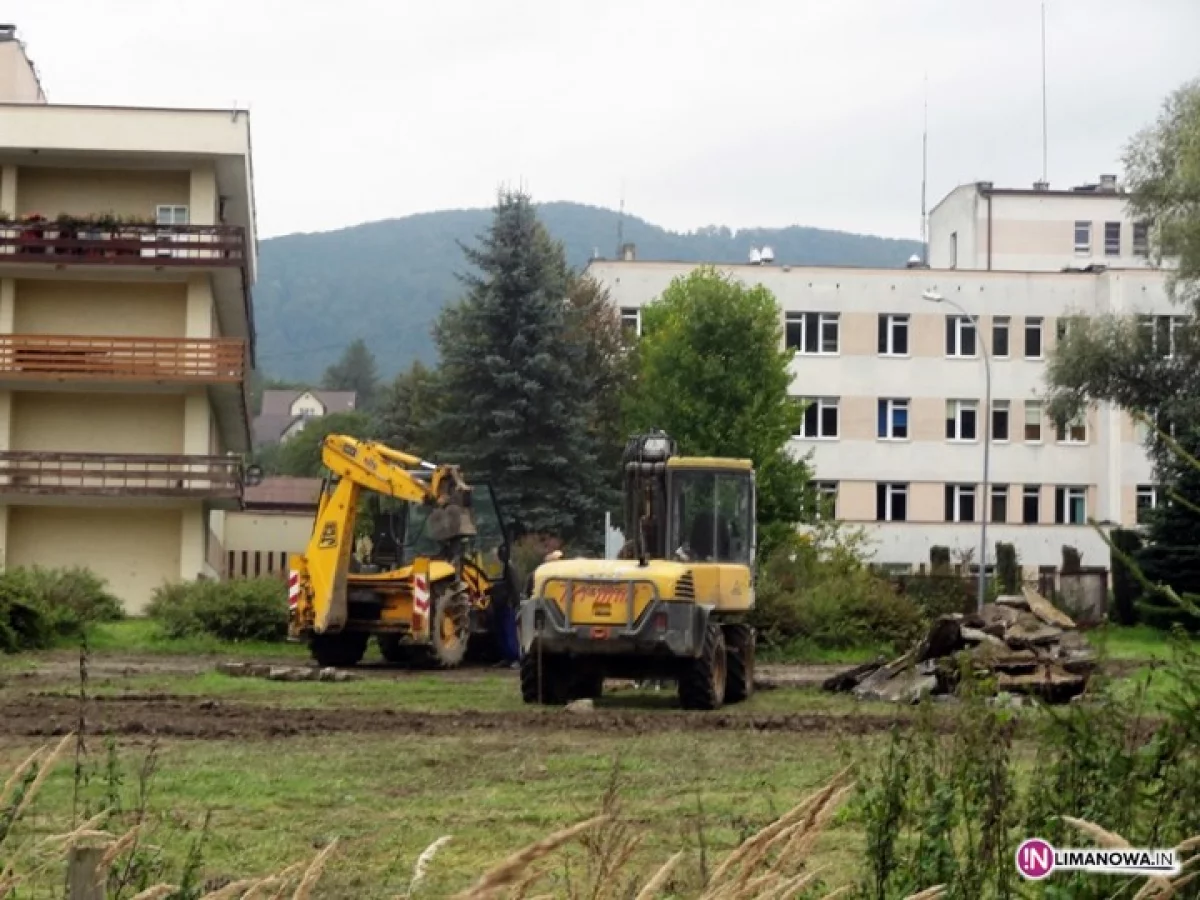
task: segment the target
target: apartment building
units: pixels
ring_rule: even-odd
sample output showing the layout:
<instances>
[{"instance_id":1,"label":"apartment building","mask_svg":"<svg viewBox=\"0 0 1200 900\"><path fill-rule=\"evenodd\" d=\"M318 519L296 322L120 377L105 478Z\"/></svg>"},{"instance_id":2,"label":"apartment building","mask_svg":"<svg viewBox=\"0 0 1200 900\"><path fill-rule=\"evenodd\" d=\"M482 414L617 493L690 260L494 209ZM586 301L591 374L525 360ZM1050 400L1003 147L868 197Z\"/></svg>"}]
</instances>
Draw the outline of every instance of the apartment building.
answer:
<instances>
[{"instance_id":1,"label":"apartment building","mask_svg":"<svg viewBox=\"0 0 1200 900\"><path fill-rule=\"evenodd\" d=\"M873 540L874 562L903 569L929 562L929 547L940 544L977 563L980 516L989 519L989 566L994 562L994 541L1013 542L1026 570L1060 565L1063 544L1079 548L1085 565L1108 565L1108 550L1087 520L1131 524L1158 499L1141 437L1129 418L1111 409L1097 409L1060 429L1046 415L1041 402L1046 355L1072 317L1109 311L1150 315L1168 353L1171 316L1179 311L1167 299L1161 273L1143 268L1084 272L826 268L752 264L718 267L749 285L767 286L782 307L784 343L792 352L792 394L809 402L791 445L797 455L808 455L831 514L864 528ZM640 329L640 307L660 295L674 278L688 274L694 264L626 260L591 262L587 271L606 286L629 328ZM981 496L984 414L992 418L989 494ZM977 317L983 333L947 304L923 300L925 292L936 292ZM992 410L981 410L985 389L984 344L991 356Z\"/></svg>"},{"instance_id":2,"label":"apartment building","mask_svg":"<svg viewBox=\"0 0 1200 900\"><path fill-rule=\"evenodd\" d=\"M1120 268L1148 268L1149 225L1133 219L1128 208L1128 197L1114 175L1105 174L1098 181L1063 190L1051 190L1045 182L1037 182L1030 188L998 188L986 181L961 185L948 193L929 213L929 264L936 269L1031 271L1057 271L1095 267Z\"/></svg>"},{"instance_id":3,"label":"apartment building","mask_svg":"<svg viewBox=\"0 0 1200 900\"><path fill-rule=\"evenodd\" d=\"M251 446L245 385L255 346L250 289L255 279L256 249L248 114L243 111L76 106L47 103L23 49L9 30L0 33L0 563L6 566L87 566L103 577L132 613L140 610L161 583L219 573L224 554L208 523L213 510L240 509L244 482L241 456Z\"/></svg>"}]
</instances>

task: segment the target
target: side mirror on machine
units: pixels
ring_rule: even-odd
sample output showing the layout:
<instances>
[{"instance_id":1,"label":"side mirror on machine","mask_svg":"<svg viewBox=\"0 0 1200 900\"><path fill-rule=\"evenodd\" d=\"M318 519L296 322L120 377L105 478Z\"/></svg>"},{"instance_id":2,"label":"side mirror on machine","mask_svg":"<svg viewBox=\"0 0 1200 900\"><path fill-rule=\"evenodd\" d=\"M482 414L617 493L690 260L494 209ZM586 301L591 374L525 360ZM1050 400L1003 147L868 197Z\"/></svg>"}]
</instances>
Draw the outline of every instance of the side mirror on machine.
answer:
<instances>
[{"instance_id":1,"label":"side mirror on machine","mask_svg":"<svg viewBox=\"0 0 1200 900\"><path fill-rule=\"evenodd\" d=\"M507 564L510 560L510 546L506 543L501 543L497 548L496 553L497 557L501 563Z\"/></svg>"},{"instance_id":2,"label":"side mirror on machine","mask_svg":"<svg viewBox=\"0 0 1200 900\"><path fill-rule=\"evenodd\" d=\"M261 483L263 479L263 470L261 466L255 464L245 467L243 475L243 483L247 486L255 486Z\"/></svg>"}]
</instances>

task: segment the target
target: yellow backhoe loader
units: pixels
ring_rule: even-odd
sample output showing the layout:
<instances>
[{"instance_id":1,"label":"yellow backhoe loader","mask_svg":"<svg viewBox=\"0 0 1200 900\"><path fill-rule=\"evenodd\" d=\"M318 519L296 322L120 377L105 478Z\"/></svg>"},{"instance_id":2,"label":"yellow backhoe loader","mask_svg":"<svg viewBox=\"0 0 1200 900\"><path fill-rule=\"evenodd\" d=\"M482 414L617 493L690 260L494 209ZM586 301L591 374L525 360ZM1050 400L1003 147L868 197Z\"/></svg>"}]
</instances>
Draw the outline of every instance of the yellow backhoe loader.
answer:
<instances>
[{"instance_id":1,"label":"yellow backhoe loader","mask_svg":"<svg viewBox=\"0 0 1200 900\"><path fill-rule=\"evenodd\" d=\"M631 438L624 455L625 534L631 537L618 560L570 559L544 563L535 570L531 595L522 606L519 622L522 697L526 703L561 704L574 699L600 696L605 677L676 680L681 704L686 709L713 709L748 698L753 691L755 634L745 617L754 607L754 564L756 544L756 476L750 460L679 456L674 441L659 430Z\"/></svg>"},{"instance_id":2,"label":"yellow backhoe loader","mask_svg":"<svg viewBox=\"0 0 1200 900\"><path fill-rule=\"evenodd\" d=\"M312 534L305 552L289 556L289 640L306 642L315 660L322 666L353 666L362 660L371 637L375 637L385 660L455 667L463 661L471 644L489 642L495 604L519 602L510 562L508 529L489 486L468 486L457 466L434 464L376 442L330 434L322 445L322 461L329 474L323 483ZM353 554L363 505L370 517L370 550L362 560Z\"/></svg>"}]
</instances>

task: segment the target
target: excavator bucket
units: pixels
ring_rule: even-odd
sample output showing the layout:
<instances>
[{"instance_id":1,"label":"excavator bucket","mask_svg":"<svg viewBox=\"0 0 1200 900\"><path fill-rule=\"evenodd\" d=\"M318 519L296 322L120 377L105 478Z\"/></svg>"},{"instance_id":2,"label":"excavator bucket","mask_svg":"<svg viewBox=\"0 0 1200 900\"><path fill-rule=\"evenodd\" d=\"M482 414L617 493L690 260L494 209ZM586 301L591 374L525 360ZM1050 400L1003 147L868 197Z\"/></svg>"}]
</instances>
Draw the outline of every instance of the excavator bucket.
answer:
<instances>
[{"instance_id":1,"label":"excavator bucket","mask_svg":"<svg viewBox=\"0 0 1200 900\"><path fill-rule=\"evenodd\" d=\"M430 558L420 555L414 561L412 567L412 579L413 599L411 623L411 635L413 640L420 643L429 640L432 614L432 600L430 580Z\"/></svg>"}]
</instances>

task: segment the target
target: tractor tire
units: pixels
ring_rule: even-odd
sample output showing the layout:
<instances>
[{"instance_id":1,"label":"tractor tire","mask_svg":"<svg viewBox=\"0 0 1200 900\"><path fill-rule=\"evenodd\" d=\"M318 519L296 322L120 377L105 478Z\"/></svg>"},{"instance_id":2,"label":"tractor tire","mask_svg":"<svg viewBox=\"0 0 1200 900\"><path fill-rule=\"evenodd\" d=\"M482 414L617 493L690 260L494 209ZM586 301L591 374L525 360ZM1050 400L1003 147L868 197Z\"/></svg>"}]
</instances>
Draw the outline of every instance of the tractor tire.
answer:
<instances>
[{"instance_id":1,"label":"tractor tire","mask_svg":"<svg viewBox=\"0 0 1200 900\"><path fill-rule=\"evenodd\" d=\"M600 699L603 693L604 679L602 673L592 675L578 675L572 680L571 699Z\"/></svg>"},{"instance_id":2,"label":"tractor tire","mask_svg":"<svg viewBox=\"0 0 1200 900\"><path fill-rule=\"evenodd\" d=\"M403 643L399 635L391 634L381 634L376 636L376 642L385 661L394 665L410 664L414 661L415 649L412 645Z\"/></svg>"},{"instance_id":3,"label":"tractor tire","mask_svg":"<svg viewBox=\"0 0 1200 900\"><path fill-rule=\"evenodd\" d=\"M725 699L728 669L727 651L723 632L720 625L710 622L706 627L703 646L700 656L685 663L678 680L678 693L681 706L689 710L714 710L720 708Z\"/></svg>"},{"instance_id":4,"label":"tractor tire","mask_svg":"<svg viewBox=\"0 0 1200 900\"><path fill-rule=\"evenodd\" d=\"M426 655L429 662L436 667L445 669L458 667L462 663L467 651L470 639L470 605L465 595L455 594L450 584L435 587L432 602L429 643L426 647Z\"/></svg>"},{"instance_id":5,"label":"tractor tire","mask_svg":"<svg viewBox=\"0 0 1200 900\"><path fill-rule=\"evenodd\" d=\"M728 705L743 702L751 697L754 691L756 636L752 626L743 624L731 624L724 627L724 635L727 648L728 668L724 700Z\"/></svg>"},{"instance_id":6,"label":"tractor tire","mask_svg":"<svg viewBox=\"0 0 1200 900\"><path fill-rule=\"evenodd\" d=\"M356 666L366 653L369 637L366 633L344 632L332 634L315 634L310 641L310 655L322 667L348 668Z\"/></svg>"},{"instance_id":7,"label":"tractor tire","mask_svg":"<svg viewBox=\"0 0 1200 900\"><path fill-rule=\"evenodd\" d=\"M527 704L539 704L547 706L562 706L571 701L571 695L569 678L562 661L554 656L542 656L535 652L524 655L520 662L520 683L523 702Z\"/></svg>"}]
</instances>

